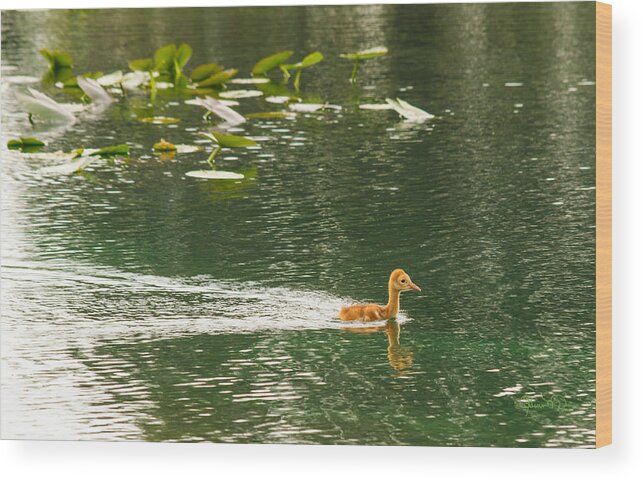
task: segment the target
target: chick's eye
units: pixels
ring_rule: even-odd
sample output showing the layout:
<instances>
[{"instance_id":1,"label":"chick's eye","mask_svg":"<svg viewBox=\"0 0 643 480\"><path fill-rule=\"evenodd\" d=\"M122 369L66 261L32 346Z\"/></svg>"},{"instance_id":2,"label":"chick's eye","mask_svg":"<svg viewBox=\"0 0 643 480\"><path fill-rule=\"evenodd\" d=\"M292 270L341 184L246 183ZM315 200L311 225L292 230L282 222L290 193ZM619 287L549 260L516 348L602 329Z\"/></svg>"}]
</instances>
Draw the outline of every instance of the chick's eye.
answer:
<instances>
[{"instance_id":1,"label":"chick's eye","mask_svg":"<svg viewBox=\"0 0 643 480\"><path fill-rule=\"evenodd\" d=\"M405 279L401 279L401 283L406 283L406 280Z\"/></svg>"}]
</instances>

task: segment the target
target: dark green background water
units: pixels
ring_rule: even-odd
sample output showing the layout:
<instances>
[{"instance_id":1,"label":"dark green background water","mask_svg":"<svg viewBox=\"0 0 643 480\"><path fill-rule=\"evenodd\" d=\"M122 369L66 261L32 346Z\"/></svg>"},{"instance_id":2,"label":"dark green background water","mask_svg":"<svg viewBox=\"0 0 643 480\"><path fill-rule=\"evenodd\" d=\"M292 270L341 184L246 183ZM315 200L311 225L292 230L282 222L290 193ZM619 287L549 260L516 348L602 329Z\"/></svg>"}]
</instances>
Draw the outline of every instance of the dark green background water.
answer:
<instances>
[{"instance_id":1,"label":"dark green background water","mask_svg":"<svg viewBox=\"0 0 643 480\"><path fill-rule=\"evenodd\" d=\"M580 447L594 445L595 89L594 3L512 4L2 12L2 437L181 441ZM161 136L175 143L194 143L196 131L207 128L200 107L183 104L186 98L163 91L152 105L143 93L117 102L101 113L85 112L72 128L32 132L12 93L24 87L6 79L16 75L42 76L46 67L37 50L55 47L72 53L76 71L127 69L127 59L144 57L167 42L189 42L196 52L189 66L211 61L238 68L245 77L257 59L280 49L294 49L298 58L318 48L327 59L302 75L302 96L343 106L343 110L298 116L296 120L251 120L240 134L267 137L258 149L222 153L220 167L252 177L240 182L210 182L187 178L185 172L204 166L204 152L160 160L150 149ZM48 141L47 151L129 142L132 154L130 161L97 161L80 177L43 177L37 170L45 164L5 151L6 139L32 133ZM341 303L359 300L386 302L386 278L394 267L404 267L423 292L403 295L399 345L382 331L346 331L334 316ZM394 112L359 110L358 104L397 96L437 116L421 126L402 122ZM385 44L391 54L362 65L357 89L348 84L351 66L338 53ZM177 126L142 124L135 117L153 114L182 118ZM261 98L240 100L240 113L276 109ZM43 89L61 102L74 101L58 89Z\"/></svg>"}]
</instances>

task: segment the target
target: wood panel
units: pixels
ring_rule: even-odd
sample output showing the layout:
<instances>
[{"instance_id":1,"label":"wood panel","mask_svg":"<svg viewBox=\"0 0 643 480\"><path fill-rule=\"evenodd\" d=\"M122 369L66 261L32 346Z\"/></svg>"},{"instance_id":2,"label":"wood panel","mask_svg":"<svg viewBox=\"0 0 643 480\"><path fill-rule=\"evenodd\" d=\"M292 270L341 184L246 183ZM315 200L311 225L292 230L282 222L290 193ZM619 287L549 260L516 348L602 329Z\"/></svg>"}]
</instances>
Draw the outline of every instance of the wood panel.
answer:
<instances>
[{"instance_id":1,"label":"wood panel","mask_svg":"<svg viewBox=\"0 0 643 480\"><path fill-rule=\"evenodd\" d=\"M600 447L611 444L612 438L612 295L611 231L612 223L612 144L612 11L611 5L597 2L596 7L596 446Z\"/></svg>"}]
</instances>

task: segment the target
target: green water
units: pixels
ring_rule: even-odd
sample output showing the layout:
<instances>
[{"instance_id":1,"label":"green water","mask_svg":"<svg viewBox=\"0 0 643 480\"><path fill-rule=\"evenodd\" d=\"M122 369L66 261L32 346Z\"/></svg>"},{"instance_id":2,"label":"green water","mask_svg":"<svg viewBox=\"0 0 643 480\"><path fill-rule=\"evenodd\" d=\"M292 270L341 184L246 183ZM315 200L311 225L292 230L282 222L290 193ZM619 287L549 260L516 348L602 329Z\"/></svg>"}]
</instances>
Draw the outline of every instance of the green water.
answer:
<instances>
[{"instance_id":1,"label":"green water","mask_svg":"<svg viewBox=\"0 0 643 480\"><path fill-rule=\"evenodd\" d=\"M422 445L588 447L595 442L594 300L595 132L594 3L512 4L2 12L2 438ZM144 57L166 42L188 42L195 50L190 66L211 61L239 69L244 78L258 58L282 49L295 49L297 58L320 49L327 59L302 74L302 96L309 101L327 101L344 107L289 119L250 120L236 134L263 137L259 149L225 151L216 159L221 168L246 174L243 182L200 181L184 174L205 166L205 152L159 158L150 147L162 137L176 143L195 144L197 131L208 128L201 108L183 103L189 97L162 90L153 104L143 92L129 95L101 111L86 109L72 127L33 130L12 93L25 87L11 76L42 76L46 67L37 50L47 46L72 53L76 72L126 70L127 59ZM38 169L51 164L6 151L6 140L28 133L47 140L46 151L129 143L130 160L98 160L81 175L43 178ZM404 267L423 292L403 294L399 323L350 329L334 318L340 305L357 300L385 302L387 277L394 267ZM437 116L424 124L405 123L394 112L359 110L359 103L380 102L397 96ZM351 67L338 53L385 44L390 55L362 64L356 89L348 83ZM240 99L240 113L279 109L262 98ZM177 125L150 125L136 119L150 114L179 117ZM30 84L62 102L76 101L61 90Z\"/></svg>"}]
</instances>

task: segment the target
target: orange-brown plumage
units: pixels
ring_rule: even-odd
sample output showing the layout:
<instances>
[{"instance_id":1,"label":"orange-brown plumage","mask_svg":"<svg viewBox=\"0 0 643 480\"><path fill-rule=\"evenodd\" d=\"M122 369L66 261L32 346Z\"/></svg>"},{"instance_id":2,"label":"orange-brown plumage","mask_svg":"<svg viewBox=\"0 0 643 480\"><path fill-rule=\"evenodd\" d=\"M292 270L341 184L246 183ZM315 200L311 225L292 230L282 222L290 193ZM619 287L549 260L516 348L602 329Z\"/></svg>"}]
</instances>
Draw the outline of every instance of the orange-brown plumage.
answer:
<instances>
[{"instance_id":1,"label":"orange-brown plumage","mask_svg":"<svg viewBox=\"0 0 643 480\"><path fill-rule=\"evenodd\" d=\"M397 316L399 310L400 292L409 290L422 291L419 287L413 283L407 273L403 269L398 268L391 273L388 284L388 290L389 298L388 302L384 307L376 304L362 304L346 307L342 307L339 314L340 319L346 321L373 321L394 318Z\"/></svg>"}]
</instances>

